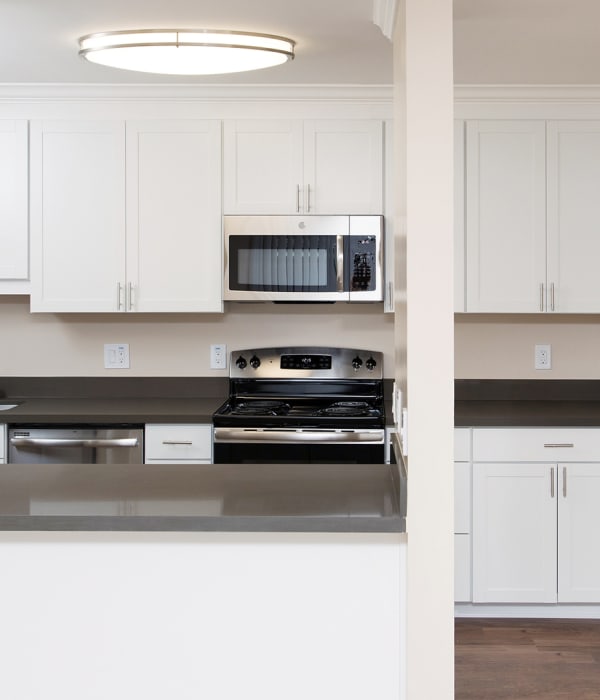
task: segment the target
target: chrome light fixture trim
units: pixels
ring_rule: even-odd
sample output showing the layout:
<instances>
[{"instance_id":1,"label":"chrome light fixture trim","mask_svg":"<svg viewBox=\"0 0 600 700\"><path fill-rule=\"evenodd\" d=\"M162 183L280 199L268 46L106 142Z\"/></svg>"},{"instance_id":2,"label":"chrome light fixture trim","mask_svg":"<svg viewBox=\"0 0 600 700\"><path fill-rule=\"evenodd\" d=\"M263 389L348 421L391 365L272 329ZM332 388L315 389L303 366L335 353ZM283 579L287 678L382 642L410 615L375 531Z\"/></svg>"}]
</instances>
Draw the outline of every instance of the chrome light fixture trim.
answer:
<instances>
[{"instance_id":1,"label":"chrome light fixture trim","mask_svg":"<svg viewBox=\"0 0 600 700\"><path fill-rule=\"evenodd\" d=\"M251 71L282 64L294 58L295 42L288 38L276 35L237 31L197 29L136 29L94 33L79 37L79 55L89 61L112 67L142 72L177 75L207 75Z\"/></svg>"}]
</instances>

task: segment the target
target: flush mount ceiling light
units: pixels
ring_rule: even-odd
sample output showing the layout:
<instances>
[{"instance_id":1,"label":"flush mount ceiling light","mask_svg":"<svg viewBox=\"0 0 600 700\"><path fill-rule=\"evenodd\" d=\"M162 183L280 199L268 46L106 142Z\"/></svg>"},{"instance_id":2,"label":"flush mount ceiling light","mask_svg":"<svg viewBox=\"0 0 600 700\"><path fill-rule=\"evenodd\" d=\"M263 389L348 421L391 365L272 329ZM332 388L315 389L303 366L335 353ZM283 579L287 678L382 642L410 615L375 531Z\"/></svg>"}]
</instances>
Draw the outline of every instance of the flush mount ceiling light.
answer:
<instances>
[{"instance_id":1,"label":"flush mount ceiling light","mask_svg":"<svg viewBox=\"0 0 600 700\"><path fill-rule=\"evenodd\" d=\"M295 41L280 36L234 31L186 29L143 29L96 33L84 36L79 39L80 50L79 55L91 62L122 69L152 73L178 75L206 75L250 71L282 64L294 57Z\"/></svg>"}]
</instances>

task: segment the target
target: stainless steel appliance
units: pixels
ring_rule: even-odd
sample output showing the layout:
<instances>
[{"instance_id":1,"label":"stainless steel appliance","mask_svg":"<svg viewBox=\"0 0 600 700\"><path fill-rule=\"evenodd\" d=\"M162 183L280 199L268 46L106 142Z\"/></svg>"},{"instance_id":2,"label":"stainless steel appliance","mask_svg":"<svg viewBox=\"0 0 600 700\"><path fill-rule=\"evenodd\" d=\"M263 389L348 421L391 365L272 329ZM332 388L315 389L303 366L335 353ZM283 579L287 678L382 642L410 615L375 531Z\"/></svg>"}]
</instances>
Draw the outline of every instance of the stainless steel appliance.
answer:
<instances>
[{"instance_id":1,"label":"stainless steel appliance","mask_svg":"<svg viewBox=\"0 0 600 700\"><path fill-rule=\"evenodd\" d=\"M8 431L8 463L62 463L137 464L144 464L143 443L143 426L115 427L89 427L47 426L45 427L11 427Z\"/></svg>"},{"instance_id":2,"label":"stainless steel appliance","mask_svg":"<svg viewBox=\"0 0 600 700\"><path fill-rule=\"evenodd\" d=\"M232 351L230 361L230 397L213 415L215 463L239 463L248 462L271 463L285 462L312 463L383 463L385 450L385 421L383 397L383 358L381 353L367 350L315 347L282 347Z\"/></svg>"},{"instance_id":3,"label":"stainless steel appliance","mask_svg":"<svg viewBox=\"0 0 600 700\"><path fill-rule=\"evenodd\" d=\"M224 216L224 299L237 301L326 302L342 301L351 302L374 302L383 300L382 259L383 216L347 215L343 216Z\"/></svg>"}]
</instances>

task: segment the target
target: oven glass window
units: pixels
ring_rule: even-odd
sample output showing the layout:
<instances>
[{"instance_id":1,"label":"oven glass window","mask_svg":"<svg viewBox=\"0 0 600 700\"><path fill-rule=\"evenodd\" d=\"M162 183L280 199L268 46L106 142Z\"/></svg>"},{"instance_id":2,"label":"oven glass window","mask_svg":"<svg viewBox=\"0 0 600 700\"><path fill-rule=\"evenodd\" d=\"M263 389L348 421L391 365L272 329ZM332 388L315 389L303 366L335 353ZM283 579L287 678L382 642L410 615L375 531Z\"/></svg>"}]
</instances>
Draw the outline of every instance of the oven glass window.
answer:
<instances>
[{"instance_id":1,"label":"oven glass window","mask_svg":"<svg viewBox=\"0 0 600 700\"><path fill-rule=\"evenodd\" d=\"M337 260L336 237L332 235L284 236L253 236L229 236L230 288L245 291L304 291L313 292L336 291L337 286Z\"/></svg>"}]
</instances>

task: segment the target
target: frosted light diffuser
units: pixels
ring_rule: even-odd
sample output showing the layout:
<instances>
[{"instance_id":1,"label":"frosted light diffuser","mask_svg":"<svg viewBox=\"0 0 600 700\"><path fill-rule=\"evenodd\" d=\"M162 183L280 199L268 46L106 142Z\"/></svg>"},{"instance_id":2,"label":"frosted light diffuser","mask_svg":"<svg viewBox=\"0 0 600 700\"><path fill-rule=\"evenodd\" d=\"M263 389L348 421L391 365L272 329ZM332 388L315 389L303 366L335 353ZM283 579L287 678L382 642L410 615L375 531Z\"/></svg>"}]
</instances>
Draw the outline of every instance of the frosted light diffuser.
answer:
<instances>
[{"instance_id":1,"label":"frosted light diffuser","mask_svg":"<svg viewBox=\"0 0 600 700\"><path fill-rule=\"evenodd\" d=\"M273 35L220 30L199 30L183 29L173 30L143 29L96 33L79 38L79 55L91 62L122 69L142 72L177 75L207 75L250 71L278 65L294 58L294 41L287 38Z\"/></svg>"}]
</instances>

